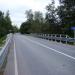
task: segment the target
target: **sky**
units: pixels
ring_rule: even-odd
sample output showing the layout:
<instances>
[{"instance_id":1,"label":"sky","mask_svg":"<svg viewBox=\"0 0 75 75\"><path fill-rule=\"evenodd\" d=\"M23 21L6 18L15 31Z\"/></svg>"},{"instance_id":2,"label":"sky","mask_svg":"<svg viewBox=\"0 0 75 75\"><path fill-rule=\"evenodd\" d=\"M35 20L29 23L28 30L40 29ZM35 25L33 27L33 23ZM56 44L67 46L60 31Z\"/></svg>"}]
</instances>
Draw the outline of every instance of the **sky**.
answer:
<instances>
[{"instance_id":1,"label":"sky","mask_svg":"<svg viewBox=\"0 0 75 75\"><path fill-rule=\"evenodd\" d=\"M19 27L20 27L21 23L25 21L26 20L25 13L26 10L32 9L33 13L35 11L40 11L45 13L46 11L45 7L50 3L51 3L51 0L0 0L0 10L5 13L6 13L8 9L9 11L11 20L13 25L15 24L16 25ZM55 0L55 6L57 7L59 5L59 1L57 0Z\"/></svg>"}]
</instances>

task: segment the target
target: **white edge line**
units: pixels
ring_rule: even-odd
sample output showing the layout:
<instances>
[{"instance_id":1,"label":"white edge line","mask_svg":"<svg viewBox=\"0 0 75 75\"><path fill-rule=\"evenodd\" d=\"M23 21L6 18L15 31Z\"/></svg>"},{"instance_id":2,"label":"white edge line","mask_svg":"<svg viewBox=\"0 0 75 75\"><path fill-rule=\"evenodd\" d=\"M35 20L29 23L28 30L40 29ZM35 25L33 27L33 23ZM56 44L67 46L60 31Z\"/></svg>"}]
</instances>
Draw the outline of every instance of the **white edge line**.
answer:
<instances>
[{"instance_id":1,"label":"white edge line","mask_svg":"<svg viewBox=\"0 0 75 75\"><path fill-rule=\"evenodd\" d=\"M69 55L65 53L64 53L52 48L40 43L27 38L26 39L34 43L46 48L51 50L57 53L61 54L74 60L75 60L75 57Z\"/></svg>"},{"instance_id":2,"label":"white edge line","mask_svg":"<svg viewBox=\"0 0 75 75\"><path fill-rule=\"evenodd\" d=\"M14 42L14 58L15 70L15 75L18 75L18 71L17 62L16 52L15 47L15 40Z\"/></svg>"}]
</instances>

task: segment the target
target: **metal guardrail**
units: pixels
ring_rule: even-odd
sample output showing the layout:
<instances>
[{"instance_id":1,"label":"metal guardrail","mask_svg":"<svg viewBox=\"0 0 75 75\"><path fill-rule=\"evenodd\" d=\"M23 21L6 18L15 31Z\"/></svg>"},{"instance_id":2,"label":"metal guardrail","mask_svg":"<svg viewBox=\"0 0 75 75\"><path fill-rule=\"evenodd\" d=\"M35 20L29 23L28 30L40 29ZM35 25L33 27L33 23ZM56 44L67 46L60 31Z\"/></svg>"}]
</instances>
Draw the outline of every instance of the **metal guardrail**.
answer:
<instances>
[{"instance_id":1,"label":"metal guardrail","mask_svg":"<svg viewBox=\"0 0 75 75\"><path fill-rule=\"evenodd\" d=\"M5 44L0 51L0 70L6 57L10 46L11 44L12 38L12 34L8 34L6 39L6 43Z\"/></svg>"},{"instance_id":2,"label":"metal guardrail","mask_svg":"<svg viewBox=\"0 0 75 75\"><path fill-rule=\"evenodd\" d=\"M69 42L75 43L75 38L72 38L67 35L59 34L45 34L39 33L41 34L35 33L36 34L31 33L31 35L41 38L49 40L52 40L62 42L66 42L66 44Z\"/></svg>"}]
</instances>

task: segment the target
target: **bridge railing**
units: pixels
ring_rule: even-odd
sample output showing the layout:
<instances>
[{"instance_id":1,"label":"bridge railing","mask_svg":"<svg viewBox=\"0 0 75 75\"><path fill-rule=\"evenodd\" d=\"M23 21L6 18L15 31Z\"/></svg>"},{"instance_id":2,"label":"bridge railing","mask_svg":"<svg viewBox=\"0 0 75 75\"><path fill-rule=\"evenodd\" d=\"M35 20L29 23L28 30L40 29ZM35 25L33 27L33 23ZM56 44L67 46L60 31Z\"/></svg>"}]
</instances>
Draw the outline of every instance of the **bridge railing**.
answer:
<instances>
[{"instance_id":1,"label":"bridge railing","mask_svg":"<svg viewBox=\"0 0 75 75\"><path fill-rule=\"evenodd\" d=\"M32 32L31 35L44 39L51 40L55 41L64 42L67 44L68 43L75 43L75 38L72 38L67 35L61 34L48 34L36 33L33 34Z\"/></svg>"},{"instance_id":2,"label":"bridge railing","mask_svg":"<svg viewBox=\"0 0 75 75\"><path fill-rule=\"evenodd\" d=\"M7 55L8 53L9 48L11 44L12 38L12 34L8 34L6 40L4 41L6 41L3 47L1 48L0 53L0 71L1 69L1 68Z\"/></svg>"}]
</instances>

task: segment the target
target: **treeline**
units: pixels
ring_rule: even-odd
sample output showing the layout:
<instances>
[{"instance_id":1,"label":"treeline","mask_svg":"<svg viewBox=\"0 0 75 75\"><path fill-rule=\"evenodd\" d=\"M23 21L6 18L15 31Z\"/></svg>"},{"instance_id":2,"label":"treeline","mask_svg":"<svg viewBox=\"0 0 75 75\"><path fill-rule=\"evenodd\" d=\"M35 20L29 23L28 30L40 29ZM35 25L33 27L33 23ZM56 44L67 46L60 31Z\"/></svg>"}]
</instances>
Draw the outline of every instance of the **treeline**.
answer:
<instances>
[{"instance_id":1,"label":"treeline","mask_svg":"<svg viewBox=\"0 0 75 75\"><path fill-rule=\"evenodd\" d=\"M9 11L5 12L7 13L5 15L4 12L0 11L0 38L11 32L13 29L12 23L9 15Z\"/></svg>"},{"instance_id":2,"label":"treeline","mask_svg":"<svg viewBox=\"0 0 75 75\"><path fill-rule=\"evenodd\" d=\"M57 7L59 8L55 8L55 4L54 0L53 0L51 4L47 5L46 8L47 12L45 14L45 18L43 15L40 11L33 12L32 10L25 11L27 12L25 13L27 18L27 20L21 24L20 31L22 33L43 33L58 34L66 34L73 37L73 30L70 29L72 28L70 27L75 26L75 0L60 0L60 6Z\"/></svg>"}]
</instances>

